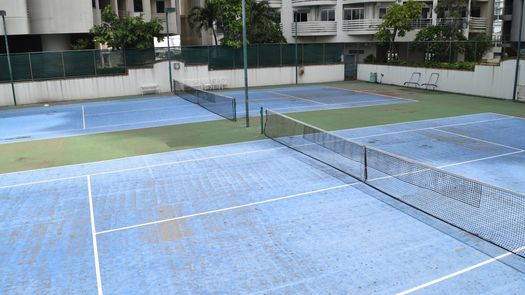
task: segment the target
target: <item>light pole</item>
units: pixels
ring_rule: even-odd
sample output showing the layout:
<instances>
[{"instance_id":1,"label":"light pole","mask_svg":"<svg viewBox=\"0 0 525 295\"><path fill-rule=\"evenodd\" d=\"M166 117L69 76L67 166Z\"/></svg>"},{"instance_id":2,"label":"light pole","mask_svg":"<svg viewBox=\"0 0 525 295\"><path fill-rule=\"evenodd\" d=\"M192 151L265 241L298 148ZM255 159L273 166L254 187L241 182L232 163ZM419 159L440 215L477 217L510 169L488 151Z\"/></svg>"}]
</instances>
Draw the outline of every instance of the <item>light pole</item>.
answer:
<instances>
[{"instance_id":1,"label":"light pole","mask_svg":"<svg viewBox=\"0 0 525 295\"><path fill-rule=\"evenodd\" d=\"M513 101L517 100L516 99L517 89L518 82L519 68L521 53L521 42L523 23L523 12L524 0L521 0L520 9L520 14L519 33L518 37L517 54L516 64L515 75L513 93Z\"/></svg>"},{"instance_id":2,"label":"light pole","mask_svg":"<svg viewBox=\"0 0 525 295\"><path fill-rule=\"evenodd\" d=\"M11 85L12 90L13 100L15 106L17 105L16 96L15 92L13 75L11 62L9 48L7 33L6 23L5 21L6 11L2 10L0 10L0 15L2 18L3 27L5 42L7 56L9 72Z\"/></svg>"},{"instance_id":3,"label":"light pole","mask_svg":"<svg viewBox=\"0 0 525 295\"><path fill-rule=\"evenodd\" d=\"M243 55L244 73L244 77L245 99L245 103L246 123L246 127L250 127L249 114L249 106L248 87L247 54L247 48L246 25L246 0L242 0L242 31Z\"/></svg>"},{"instance_id":4,"label":"light pole","mask_svg":"<svg viewBox=\"0 0 525 295\"><path fill-rule=\"evenodd\" d=\"M166 32L168 47L168 53L169 71L169 75L170 91L173 92L173 87L172 72L171 57L170 44L169 25L169 14L172 13L176 13L176 8L167 8L165 9L166 19Z\"/></svg>"}]
</instances>

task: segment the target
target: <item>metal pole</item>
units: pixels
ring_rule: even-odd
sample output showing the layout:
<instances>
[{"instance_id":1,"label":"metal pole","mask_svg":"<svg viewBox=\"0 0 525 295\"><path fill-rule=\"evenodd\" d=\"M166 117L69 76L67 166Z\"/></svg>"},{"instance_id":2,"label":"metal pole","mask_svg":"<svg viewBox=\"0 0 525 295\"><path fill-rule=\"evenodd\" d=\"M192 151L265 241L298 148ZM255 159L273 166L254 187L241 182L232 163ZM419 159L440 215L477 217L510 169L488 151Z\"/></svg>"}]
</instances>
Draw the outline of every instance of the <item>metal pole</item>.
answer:
<instances>
[{"instance_id":1,"label":"metal pole","mask_svg":"<svg viewBox=\"0 0 525 295\"><path fill-rule=\"evenodd\" d=\"M15 106L17 105L16 96L14 85L14 82L12 68L10 56L9 46L8 41L6 24L5 19L6 11L0 10L0 14L2 17L3 26L5 42L6 47L6 51L8 63L9 72L11 85L12 90L13 100Z\"/></svg>"},{"instance_id":2,"label":"metal pole","mask_svg":"<svg viewBox=\"0 0 525 295\"><path fill-rule=\"evenodd\" d=\"M167 51L168 58L169 72L169 76L170 92L174 93L173 92L172 74L171 63L171 56L170 47L169 28L169 12L167 8L165 12L166 14L166 34L168 46L168 53Z\"/></svg>"},{"instance_id":3,"label":"metal pole","mask_svg":"<svg viewBox=\"0 0 525 295\"><path fill-rule=\"evenodd\" d=\"M517 100L516 99L517 90L518 82L519 68L521 53L521 42L523 23L523 12L524 0L521 0L520 9L520 16L519 33L518 38L517 55L516 62L515 75L513 93L513 101Z\"/></svg>"},{"instance_id":4,"label":"metal pole","mask_svg":"<svg viewBox=\"0 0 525 295\"><path fill-rule=\"evenodd\" d=\"M247 48L246 25L246 0L242 0L242 33L243 41L242 39L243 47L243 53L244 73L244 77L245 99L245 103L246 123L246 127L250 127L249 116L249 107L248 86L248 82L247 59Z\"/></svg>"},{"instance_id":5,"label":"metal pole","mask_svg":"<svg viewBox=\"0 0 525 295\"><path fill-rule=\"evenodd\" d=\"M298 32L297 19L294 23L295 31L295 83L297 86L298 82L298 49L297 38Z\"/></svg>"}]
</instances>

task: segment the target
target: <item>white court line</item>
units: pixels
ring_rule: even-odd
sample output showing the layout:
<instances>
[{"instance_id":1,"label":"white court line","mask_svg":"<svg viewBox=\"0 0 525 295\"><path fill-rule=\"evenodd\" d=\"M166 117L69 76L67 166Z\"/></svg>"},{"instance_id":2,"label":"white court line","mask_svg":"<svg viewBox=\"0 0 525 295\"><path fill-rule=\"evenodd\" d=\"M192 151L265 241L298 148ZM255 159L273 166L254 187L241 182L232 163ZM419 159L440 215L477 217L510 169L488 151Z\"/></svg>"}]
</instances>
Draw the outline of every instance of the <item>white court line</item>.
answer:
<instances>
[{"instance_id":1,"label":"white court line","mask_svg":"<svg viewBox=\"0 0 525 295\"><path fill-rule=\"evenodd\" d=\"M165 162L159 164L147 165L136 167L126 168L114 170L95 173L87 174L83 174L75 176L64 177L23 183L14 184L10 185L0 186L0 189L18 187L22 186L39 184L58 181L68 180L80 178L88 176L97 176L118 173L147 169L180 164L194 162L205 161L215 159L225 158L262 152L277 150L282 149L288 149L284 145L279 147L247 151L206 157L193 159Z\"/></svg>"},{"instance_id":2,"label":"white court line","mask_svg":"<svg viewBox=\"0 0 525 295\"><path fill-rule=\"evenodd\" d=\"M348 91L349 92L354 92L371 95L381 96L383 97L396 99L408 101L418 101L415 99L405 98L394 96L393 96L371 92L356 90L352 89L348 89L340 87L330 86L324 86L330 88L331 88Z\"/></svg>"},{"instance_id":3,"label":"white court line","mask_svg":"<svg viewBox=\"0 0 525 295\"><path fill-rule=\"evenodd\" d=\"M274 91L268 91L266 92L276 94L278 95L287 97L291 98L298 99L311 102L314 103L322 105L327 105L327 104L319 102L305 98L300 97L286 94L281 93Z\"/></svg>"},{"instance_id":4,"label":"white court line","mask_svg":"<svg viewBox=\"0 0 525 295\"><path fill-rule=\"evenodd\" d=\"M463 269L458 271L428 282L407 290L395 294L398 295L406 295L425 288L436 284L452 278L473 270L479 268L483 266L500 260L515 253L520 251L525 250L525 246L516 249L505 253L490 259L488 259L479 263Z\"/></svg>"},{"instance_id":5,"label":"white court line","mask_svg":"<svg viewBox=\"0 0 525 295\"><path fill-rule=\"evenodd\" d=\"M93 246L94 256L95 269L96 273L97 286L98 294L101 295L103 294L102 287L100 271L99 262L98 247L96 233L95 223L94 216L94 212L92 196L91 183L91 178L88 174L87 178L86 176L87 180L88 193L90 213L91 225L91 230Z\"/></svg>"},{"instance_id":6,"label":"white court line","mask_svg":"<svg viewBox=\"0 0 525 295\"><path fill-rule=\"evenodd\" d=\"M84 105L81 106L82 114L82 129L86 129L86 121L85 110Z\"/></svg>"},{"instance_id":7,"label":"white court line","mask_svg":"<svg viewBox=\"0 0 525 295\"><path fill-rule=\"evenodd\" d=\"M103 234L130 229L172 221L207 215L215 213L227 211L259 205L278 201L288 199L294 198L317 193L348 187L362 183L360 182L356 182L356 183L340 185L322 189L294 194L282 197L275 198L261 201L254 202L241 205L218 209L196 213L182 216L159 220L145 223L128 226L97 232L96 234Z\"/></svg>"},{"instance_id":8,"label":"white court line","mask_svg":"<svg viewBox=\"0 0 525 295\"><path fill-rule=\"evenodd\" d=\"M504 120L508 120L511 118L496 118L492 119L473 121L469 122L449 124L433 126L434 127L426 127L409 129L382 133L370 135L355 137L351 137L352 140L375 137L379 136L399 134L403 133L419 131L427 130L446 127L464 126L468 125L488 122ZM393 125L395 124L387 124L385 125L378 125L374 126L364 127L362 128L371 128L387 126ZM410 121L412 122L396 123L395 125L415 123L420 121ZM340 132L345 130L336 131L336 132ZM434 120L441 120L439 119L431 119ZM352 129L345 129L350 130Z\"/></svg>"},{"instance_id":9,"label":"white court line","mask_svg":"<svg viewBox=\"0 0 525 295\"><path fill-rule=\"evenodd\" d=\"M432 128L435 130L441 132L458 136L482 142L499 146L503 147L520 151L525 151L525 150L518 148L510 146L489 141L478 138L465 135L453 132L443 130L436 128Z\"/></svg>"}]
</instances>

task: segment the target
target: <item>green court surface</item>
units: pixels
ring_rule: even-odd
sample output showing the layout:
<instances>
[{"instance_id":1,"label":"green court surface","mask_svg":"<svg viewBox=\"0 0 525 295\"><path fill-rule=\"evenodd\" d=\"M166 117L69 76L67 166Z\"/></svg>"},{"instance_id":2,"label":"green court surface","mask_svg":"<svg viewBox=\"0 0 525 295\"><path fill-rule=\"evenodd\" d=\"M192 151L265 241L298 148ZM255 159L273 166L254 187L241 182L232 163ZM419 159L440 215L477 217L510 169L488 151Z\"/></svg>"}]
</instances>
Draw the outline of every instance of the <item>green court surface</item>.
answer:
<instances>
[{"instance_id":1,"label":"green court surface","mask_svg":"<svg viewBox=\"0 0 525 295\"><path fill-rule=\"evenodd\" d=\"M120 158L162 152L263 139L260 133L260 120L252 116L250 128L245 128L243 117L237 123L224 120L184 124L78 136L6 144L0 145L0 173L3 173ZM326 84L330 86L416 100L419 102L399 104L304 112L289 114L293 117L328 130L335 130L428 119L488 112L525 117L525 104L486 98L433 91L421 90L360 82L340 82Z\"/></svg>"}]
</instances>

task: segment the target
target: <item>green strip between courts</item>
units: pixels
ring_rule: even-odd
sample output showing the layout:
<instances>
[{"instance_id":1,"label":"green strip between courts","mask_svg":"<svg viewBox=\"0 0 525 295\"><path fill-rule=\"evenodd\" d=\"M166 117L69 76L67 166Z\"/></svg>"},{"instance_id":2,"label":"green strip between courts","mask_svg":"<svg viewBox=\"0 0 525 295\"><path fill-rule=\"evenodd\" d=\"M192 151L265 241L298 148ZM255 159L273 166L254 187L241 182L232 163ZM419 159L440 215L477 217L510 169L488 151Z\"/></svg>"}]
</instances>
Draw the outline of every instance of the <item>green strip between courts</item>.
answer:
<instances>
[{"instance_id":1,"label":"green strip between courts","mask_svg":"<svg viewBox=\"0 0 525 295\"><path fill-rule=\"evenodd\" d=\"M0 145L0 173L4 173L57 166L82 163L155 153L262 139L258 118L253 118L252 128L244 128L244 121L231 122L226 120L178 125L107 133L54 139L40 140ZM389 105L297 113L289 114L293 117L328 130L334 130L453 116L489 112L525 117L525 104L464 95L420 90L361 82L341 82L328 84L329 86L366 91L379 94L415 99L420 102ZM517 130L518 134L524 130Z\"/></svg>"}]
</instances>

